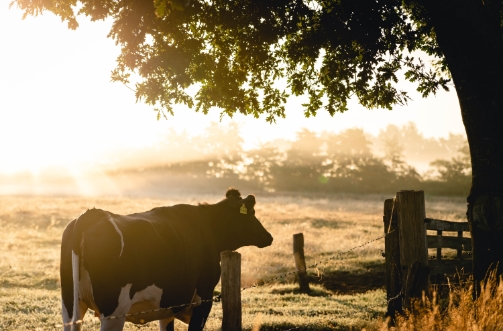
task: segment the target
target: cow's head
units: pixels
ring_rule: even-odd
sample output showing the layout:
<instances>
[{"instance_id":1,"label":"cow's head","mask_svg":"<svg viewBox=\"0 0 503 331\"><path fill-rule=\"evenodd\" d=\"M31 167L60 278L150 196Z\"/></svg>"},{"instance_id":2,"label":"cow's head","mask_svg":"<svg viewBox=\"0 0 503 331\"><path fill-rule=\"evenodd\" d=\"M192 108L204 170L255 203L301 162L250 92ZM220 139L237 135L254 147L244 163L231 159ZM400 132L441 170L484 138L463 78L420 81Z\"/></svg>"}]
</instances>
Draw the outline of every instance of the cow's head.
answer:
<instances>
[{"instance_id":1,"label":"cow's head","mask_svg":"<svg viewBox=\"0 0 503 331\"><path fill-rule=\"evenodd\" d=\"M255 216L255 196L249 195L243 199L239 191L235 189L229 189L226 194L226 199L222 203L226 211L226 228L224 231L226 234L226 239L232 248L229 249L236 249L243 246L248 246L252 245L261 248L266 247L272 244L273 238L270 233L266 230Z\"/></svg>"}]
</instances>

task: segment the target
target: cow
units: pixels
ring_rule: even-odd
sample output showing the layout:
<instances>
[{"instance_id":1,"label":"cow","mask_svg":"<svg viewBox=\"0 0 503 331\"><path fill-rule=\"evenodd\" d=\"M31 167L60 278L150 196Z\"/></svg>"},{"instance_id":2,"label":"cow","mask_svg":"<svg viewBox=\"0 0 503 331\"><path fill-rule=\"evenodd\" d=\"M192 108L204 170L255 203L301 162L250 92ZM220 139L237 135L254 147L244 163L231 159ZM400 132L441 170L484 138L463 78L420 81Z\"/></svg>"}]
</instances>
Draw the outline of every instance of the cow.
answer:
<instances>
[{"instance_id":1,"label":"cow","mask_svg":"<svg viewBox=\"0 0 503 331\"><path fill-rule=\"evenodd\" d=\"M64 331L80 330L83 317L88 309L94 310L101 323L101 331L122 331L126 321L141 324L157 320L161 331L173 331L175 318L187 323L189 331L202 330L212 307L213 292L220 278L220 252L228 250L235 250L244 246L266 247L272 244L273 238L255 216L254 208L256 201L252 194L243 199L237 189L229 189L226 193L226 198L215 204L190 205L186 204L155 208L149 211L127 215L119 215L99 209L90 209L67 225L62 237L60 269L63 323Z\"/></svg>"}]
</instances>

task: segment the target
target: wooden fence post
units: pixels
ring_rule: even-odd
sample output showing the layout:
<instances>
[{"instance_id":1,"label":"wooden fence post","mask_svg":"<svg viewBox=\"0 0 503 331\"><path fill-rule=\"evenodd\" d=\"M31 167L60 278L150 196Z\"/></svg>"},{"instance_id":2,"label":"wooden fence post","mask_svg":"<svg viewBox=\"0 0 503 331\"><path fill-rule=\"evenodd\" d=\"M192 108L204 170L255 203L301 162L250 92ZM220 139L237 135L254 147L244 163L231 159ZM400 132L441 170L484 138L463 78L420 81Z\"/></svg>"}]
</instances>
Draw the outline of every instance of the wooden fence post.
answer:
<instances>
[{"instance_id":1,"label":"wooden fence post","mask_svg":"<svg viewBox=\"0 0 503 331\"><path fill-rule=\"evenodd\" d=\"M386 315L394 318L396 312L401 313L402 311L402 303L403 295L400 295L401 289L401 272L400 257L399 234L397 214L397 207L395 204L395 199L386 199L384 203L384 214L383 212L384 231L387 235L385 238L385 252L386 282L388 306Z\"/></svg>"},{"instance_id":2,"label":"wooden fence post","mask_svg":"<svg viewBox=\"0 0 503 331\"><path fill-rule=\"evenodd\" d=\"M424 222L425 216L425 212L424 191L401 191L396 193L396 200L398 216L399 228L400 260L402 268L402 289L404 297L405 308L409 309L413 308L413 300L422 298L423 292L429 295L429 278L428 255L425 226Z\"/></svg>"},{"instance_id":3,"label":"wooden fence post","mask_svg":"<svg viewBox=\"0 0 503 331\"><path fill-rule=\"evenodd\" d=\"M304 252L304 240L303 233L293 234L293 251L296 269L297 271L297 278L299 282L300 293L310 293L310 290L306 267Z\"/></svg>"},{"instance_id":4,"label":"wooden fence post","mask_svg":"<svg viewBox=\"0 0 503 331\"><path fill-rule=\"evenodd\" d=\"M222 330L225 331L242 330L242 316L241 293L241 256L239 253L231 251L221 252L221 284L222 306L223 313L222 324Z\"/></svg>"}]
</instances>

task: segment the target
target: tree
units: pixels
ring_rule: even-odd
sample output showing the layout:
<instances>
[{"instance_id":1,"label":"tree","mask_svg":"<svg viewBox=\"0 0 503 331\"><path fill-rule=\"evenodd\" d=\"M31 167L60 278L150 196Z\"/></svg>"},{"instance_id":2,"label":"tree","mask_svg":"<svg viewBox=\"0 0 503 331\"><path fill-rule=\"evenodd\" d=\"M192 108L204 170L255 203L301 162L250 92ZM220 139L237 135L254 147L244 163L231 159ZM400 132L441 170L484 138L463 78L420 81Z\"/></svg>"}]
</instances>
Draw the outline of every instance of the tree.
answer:
<instances>
[{"instance_id":1,"label":"tree","mask_svg":"<svg viewBox=\"0 0 503 331\"><path fill-rule=\"evenodd\" d=\"M388 166L390 170L396 174L398 178L414 178L419 180L420 176L415 169L415 168L407 164L407 163L404 159L404 146L400 142L403 136L398 127L394 126L388 126L386 130L386 135L381 132L380 136L382 141L384 153L384 161Z\"/></svg>"},{"instance_id":2,"label":"tree","mask_svg":"<svg viewBox=\"0 0 503 331\"><path fill-rule=\"evenodd\" d=\"M261 191L266 191L273 192L275 189L273 184L275 179L274 172L276 167L281 167L282 163L287 157L277 147L270 143L266 144L261 144L258 148L245 152L245 160L241 163L242 167L241 171L239 173L239 178L249 181L252 181L258 184Z\"/></svg>"},{"instance_id":3,"label":"tree","mask_svg":"<svg viewBox=\"0 0 503 331\"><path fill-rule=\"evenodd\" d=\"M471 176L471 167L469 149L466 143L464 147L459 148L457 155L449 159L437 159L430 163L431 169L426 176L430 178L427 180L434 190L438 190L441 194L456 195L467 191L470 186Z\"/></svg>"},{"instance_id":4,"label":"tree","mask_svg":"<svg viewBox=\"0 0 503 331\"><path fill-rule=\"evenodd\" d=\"M281 169L275 167L273 174L274 174L276 186L286 190L296 190L311 189L325 183L327 179L324 175L322 161L326 158L322 153L322 148L324 141L314 132L303 129L296 134L296 138L292 143L290 147L286 152L286 156L281 165Z\"/></svg>"},{"instance_id":5,"label":"tree","mask_svg":"<svg viewBox=\"0 0 503 331\"><path fill-rule=\"evenodd\" d=\"M438 175L438 179L442 182L451 182L454 184L462 185L466 183L469 178L471 174L471 167L468 146L465 146L459 150L459 156L454 157L450 160L440 159L431 162L431 165L437 169Z\"/></svg>"},{"instance_id":6,"label":"tree","mask_svg":"<svg viewBox=\"0 0 503 331\"><path fill-rule=\"evenodd\" d=\"M388 142L394 140L399 140L400 144L403 148L403 155L405 159L414 164L423 170L429 165L432 160L448 158L455 156L460 148L466 144L467 147L466 136L459 134L452 134L451 132L447 138L427 138L422 135L414 123L410 122L400 127L391 124L379 132L378 139L374 141L374 147L382 154L387 154L389 150Z\"/></svg>"},{"instance_id":7,"label":"tree","mask_svg":"<svg viewBox=\"0 0 503 331\"><path fill-rule=\"evenodd\" d=\"M153 0L12 0L29 16L48 9L67 21L70 28L77 28L76 14L85 14L96 20L112 18L113 25L109 35L123 48L111 78L126 83L135 82L137 98L155 106L159 115L173 112L172 103L184 103L205 113L212 107L217 107L230 116L237 112L258 117L264 113L268 122L285 115L284 104L288 95L309 95L309 101L305 106L305 117L314 116L321 108L332 114L347 111L347 100L354 95L363 106L390 108L395 104L405 104L410 97L396 86L401 78L417 83L417 89L424 97L442 88L447 90L451 78L456 89L469 143L472 168L472 183L468 200L468 217L472 233L475 280L482 280L490 266L499 263L498 272L503 268L503 202L503 44L502 31L503 3L499 0L285 0ZM418 50L435 59L430 68L416 56ZM186 92L189 86L196 86L199 90L193 97Z\"/></svg>"}]
</instances>

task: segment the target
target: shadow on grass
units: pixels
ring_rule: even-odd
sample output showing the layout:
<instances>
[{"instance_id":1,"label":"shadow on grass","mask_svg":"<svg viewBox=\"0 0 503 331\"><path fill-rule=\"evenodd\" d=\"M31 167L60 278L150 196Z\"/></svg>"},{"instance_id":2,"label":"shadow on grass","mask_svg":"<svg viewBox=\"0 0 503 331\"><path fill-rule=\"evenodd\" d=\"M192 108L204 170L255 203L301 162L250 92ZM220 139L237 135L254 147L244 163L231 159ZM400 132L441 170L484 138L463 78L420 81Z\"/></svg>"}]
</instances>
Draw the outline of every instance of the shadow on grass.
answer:
<instances>
[{"instance_id":1,"label":"shadow on grass","mask_svg":"<svg viewBox=\"0 0 503 331\"><path fill-rule=\"evenodd\" d=\"M320 229L324 228L333 229L344 229L353 227L354 223L349 221L337 220L330 220L322 219L318 218L304 217L305 218L291 219L280 221L277 223L284 225L290 225L293 223L309 223L313 228Z\"/></svg>"},{"instance_id":2,"label":"shadow on grass","mask_svg":"<svg viewBox=\"0 0 503 331\"><path fill-rule=\"evenodd\" d=\"M332 331L336 330L337 331L348 331L359 330L363 328L357 326L355 327L343 325L338 325L334 323L323 325L318 324L297 326L292 323L279 323L271 324L265 323L260 326L260 331L277 331L281 330L288 331Z\"/></svg>"},{"instance_id":3,"label":"shadow on grass","mask_svg":"<svg viewBox=\"0 0 503 331\"><path fill-rule=\"evenodd\" d=\"M318 229L322 228L339 229L349 228L350 227L354 225L351 222L338 220L336 221L331 221L323 219L313 219L315 220L311 220L311 226Z\"/></svg>"},{"instance_id":4,"label":"shadow on grass","mask_svg":"<svg viewBox=\"0 0 503 331\"><path fill-rule=\"evenodd\" d=\"M4 288L19 288L36 289L55 290L59 290L60 288L59 280L54 278L44 278L37 281L30 282L25 280L17 281L10 280L3 278L5 279L0 279L0 286Z\"/></svg>"},{"instance_id":5,"label":"shadow on grass","mask_svg":"<svg viewBox=\"0 0 503 331\"><path fill-rule=\"evenodd\" d=\"M285 288L273 289L270 294L277 294L281 295L288 294L301 294L300 290L296 287L297 288ZM326 297L331 295L332 294L330 291L318 288L312 288L310 293L307 295L314 297Z\"/></svg>"},{"instance_id":6,"label":"shadow on grass","mask_svg":"<svg viewBox=\"0 0 503 331\"><path fill-rule=\"evenodd\" d=\"M309 279L310 283L322 285L325 289L337 294L351 294L364 293L373 290L385 288L385 272L384 265L380 264L372 264L367 267L365 271L352 272L336 270L324 273L321 278L309 274Z\"/></svg>"}]
</instances>

